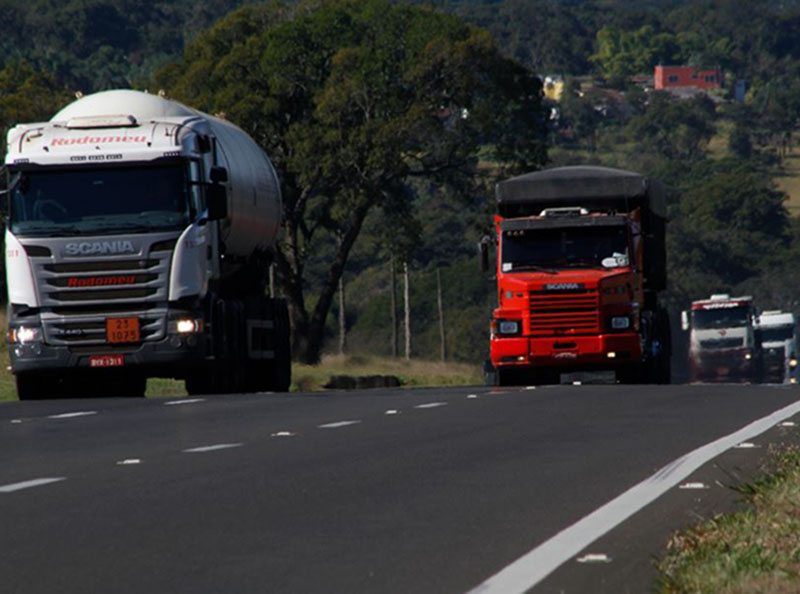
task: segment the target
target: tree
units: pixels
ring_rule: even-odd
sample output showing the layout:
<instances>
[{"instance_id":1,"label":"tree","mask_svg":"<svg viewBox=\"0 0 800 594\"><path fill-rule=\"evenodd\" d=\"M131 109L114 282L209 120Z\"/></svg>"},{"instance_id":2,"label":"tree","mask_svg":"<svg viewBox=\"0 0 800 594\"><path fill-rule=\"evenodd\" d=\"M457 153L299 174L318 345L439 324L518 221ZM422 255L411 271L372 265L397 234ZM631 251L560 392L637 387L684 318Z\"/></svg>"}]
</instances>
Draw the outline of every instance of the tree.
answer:
<instances>
[{"instance_id":1,"label":"tree","mask_svg":"<svg viewBox=\"0 0 800 594\"><path fill-rule=\"evenodd\" d=\"M496 163L494 174L500 176L537 167L546 159L540 82L520 65L502 56L487 34L458 19L426 8L392 4L385 0L337 0L286 8L276 5L241 8L193 42L181 63L162 70L155 80L174 97L211 112L223 111L253 136L273 159L281 177L284 197L284 233L276 252L281 284L290 303L294 351L303 362L318 362L323 344L325 324L340 277L367 215L375 208L404 202L412 178L429 178L440 184L470 184L477 167L477 150ZM306 269L321 241L328 259L325 272L314 286L316 299L312 308L306 300L310 280ZM340 244L326 240L338 234Z\"/></svg>"}]
</instances>

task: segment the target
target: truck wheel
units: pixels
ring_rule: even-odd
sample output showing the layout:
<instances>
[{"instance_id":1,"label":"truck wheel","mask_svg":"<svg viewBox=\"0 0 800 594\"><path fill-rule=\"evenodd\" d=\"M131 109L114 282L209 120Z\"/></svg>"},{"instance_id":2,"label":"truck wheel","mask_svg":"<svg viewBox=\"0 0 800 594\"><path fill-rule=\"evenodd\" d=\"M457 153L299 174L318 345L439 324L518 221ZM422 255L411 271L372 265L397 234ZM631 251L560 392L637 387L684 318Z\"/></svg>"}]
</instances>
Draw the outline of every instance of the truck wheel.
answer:
<instances>
[{"instance_id":1,"label":"truck wheel","mask_svg":"<svg viewBox=\"0 0 800 594\"><path fill-rule=\"evenodd\" d=\"M19 400L36 400L55 396L54 390L48 388L48 377L37 374L16 374L15 378L17 393Z\"/></svg>"},{"instance_id":2,"label":"truck wheel","mask_svg":"<svg viewBox=\"0 0 800 594\"><path fill-rule=\"evenodd\" d=\"M290 327L288 309L285 300L275 300L275 339L274 343L275 357L269 366L271 374L270 386L273 391L280 392L285 392L289 390L291 383L291 360Z\"/></svg>"}]
</instances>

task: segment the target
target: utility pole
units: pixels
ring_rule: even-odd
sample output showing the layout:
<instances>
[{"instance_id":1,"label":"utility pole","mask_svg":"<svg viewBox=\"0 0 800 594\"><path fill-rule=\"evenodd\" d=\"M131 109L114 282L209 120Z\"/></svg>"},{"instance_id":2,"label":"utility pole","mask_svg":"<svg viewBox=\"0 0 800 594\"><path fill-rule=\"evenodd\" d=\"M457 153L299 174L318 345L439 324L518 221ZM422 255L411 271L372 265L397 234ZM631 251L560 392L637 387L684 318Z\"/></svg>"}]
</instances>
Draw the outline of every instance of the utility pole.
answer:
<instances>
[{"instance_id":1,"label":"utility pole","mask_svg":"<svg viewBox=\"0 0 800 594\"><path fill-rule=\"evenodd\" d=\"M410 297L409 274L408 264L406 260L404 263L404 304L405 338L405 359L410 362L411 352L411 343L410 320Z\"/></svg>"},{"instance_id":2,"label":"utility pole","mask_svg":"<svg viewBox=\"0 0 800 594\"><path fill-rule=\"evenodd\" d=\"M343 274L339 279L338 295L339 307L338 317L339 327L339 351L340 355L344 355L346 348L346 328L345 305L345 296Z\"/></svg>"},{"instance_id":3,"label":"utility pole","mask_svg":"<svg viewBox=\"0 0 800 594\"><path fill-rule=\"evenodd\" d=\"M442 288L441 279L441 269L437 267L436 271L437 283L437 298L439 322L441 353L441 361L446 362L446 345L445 326L443 308Z\"/></svg>"},{"instance_id":4,"label":"utility pole","mask_svg":"<svg viewBox=\"0 0 800 594\"><path fill-rule=\"evenodd\" d=\"M391 349L392 357L397 359L398 353L398 330L397 307L396 284L396 279L395 258L393 254L390 259L390 280L391 302L391 323L392 327L391 342L392 347Z\"/></svg>"}]
</instances>

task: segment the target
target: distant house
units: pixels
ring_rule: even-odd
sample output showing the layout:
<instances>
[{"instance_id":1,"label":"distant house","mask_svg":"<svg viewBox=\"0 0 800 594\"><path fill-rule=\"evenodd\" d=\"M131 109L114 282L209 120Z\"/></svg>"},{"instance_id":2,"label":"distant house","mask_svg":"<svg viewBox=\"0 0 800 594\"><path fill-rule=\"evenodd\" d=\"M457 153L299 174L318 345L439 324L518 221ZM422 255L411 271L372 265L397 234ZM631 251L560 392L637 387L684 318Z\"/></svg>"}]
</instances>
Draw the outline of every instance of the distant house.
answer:
<instances>
[{"instance_id":1,"label":"distant house","mask_svg":"<svg viewBox=\"0 0 800 594\"><path fill-rule=\"evenodd\" d=\"M659 66L655 66L654 79L654 90L667 90L681 88L695 88L705 90L724 87L724 76L720 67L710 68L697 68L690 66Z\"/></svg>"}]
</instances>

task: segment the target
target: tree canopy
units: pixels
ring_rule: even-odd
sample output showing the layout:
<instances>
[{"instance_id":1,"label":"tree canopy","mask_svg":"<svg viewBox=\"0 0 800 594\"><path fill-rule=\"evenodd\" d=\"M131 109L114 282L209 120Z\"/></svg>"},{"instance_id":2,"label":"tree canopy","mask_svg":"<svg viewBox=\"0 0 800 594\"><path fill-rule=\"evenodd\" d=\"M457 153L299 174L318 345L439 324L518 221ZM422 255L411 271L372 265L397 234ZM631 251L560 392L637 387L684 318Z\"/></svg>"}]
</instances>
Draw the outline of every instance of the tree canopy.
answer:
<instances>
[{"instance_id":1,"label":"tree canopy","mask_svg":"<svg viewBox=\"0 0 800 594\"><path fill-rule=\"evenodd\" d=\"M545 161L544 114L541 105L541 83L529 71L501 54L488 34L455 17L429 9L375 0L343 0L285 7L277 4L239 9L192 43L180 63L163 68L155 80L171 96L211 112L223 112L253 136L273 160L283 181L285 232L277 253L281 283L292 312L295 350L303 361L314 362L319 358L327 315L341 274L367 215L378 206L386 213L383 225L402 230L395 217L414 217L408 202L413 193L413 180L423 178L465 190L479 181L477 152L483 147L482 158L495 163L494 177L536 168ZM328 242L329 265L318 287L314 307L307 303L308 279L305 271L317 241Z\"/></svg>"}]
</instances>

